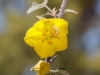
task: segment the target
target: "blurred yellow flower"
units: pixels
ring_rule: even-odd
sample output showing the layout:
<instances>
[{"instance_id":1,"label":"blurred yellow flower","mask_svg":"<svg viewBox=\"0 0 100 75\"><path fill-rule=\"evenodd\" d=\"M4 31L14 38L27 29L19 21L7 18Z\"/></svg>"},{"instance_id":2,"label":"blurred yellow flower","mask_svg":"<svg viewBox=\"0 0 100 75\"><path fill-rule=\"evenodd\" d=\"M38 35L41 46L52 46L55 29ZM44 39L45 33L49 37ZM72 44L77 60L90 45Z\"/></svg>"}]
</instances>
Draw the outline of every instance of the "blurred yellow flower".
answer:
<instances>
[{"instance_id":1,"label":"blurred yellow flower","mask_svg":"<svg viewBox=\"0 0 100 75\"><path fill-rule=\"evenodd\" d=\"M68 22L67 22L63 19L53 18L55 19L42 19L37 22L32 26L34 27L32 27L28 30L24 39L26 43L32 47L34 47L34 48L36 52L41 58L45 58L50 57L54 55L56 51L60 51L64 50L68 47L67 45L68 41L66 36L68 33Z\"/></svg>"},{"instance_id":2,"label":"blurred yellow flower","mask_svg":"<svg viewBox=\"0 0 100 75\"><path fill-rule=\"evenodd\" d=\"M38 75L45 75L49 73L50 71L50 64L42 60L40 60L35 66L31 68L31 71L35 70L37 74Z\"/></svg>"}]
</instances>

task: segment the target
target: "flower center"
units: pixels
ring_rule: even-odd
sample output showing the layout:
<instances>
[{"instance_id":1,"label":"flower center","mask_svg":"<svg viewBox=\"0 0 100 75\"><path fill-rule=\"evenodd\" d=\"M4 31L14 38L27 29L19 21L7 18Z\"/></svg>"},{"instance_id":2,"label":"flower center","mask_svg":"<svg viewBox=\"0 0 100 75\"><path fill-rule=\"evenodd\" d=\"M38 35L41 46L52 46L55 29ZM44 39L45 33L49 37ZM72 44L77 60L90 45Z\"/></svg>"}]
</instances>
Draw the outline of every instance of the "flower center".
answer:
<instances>
[{"instance_id":1,"label":"flower center","mask_svg":"<svg viewBox=\"0 0 100 75\"><path fill-rule=\"evenodd\" d=\"M57 38L58 32L59 34L59 29L55 26L54 25L49 28L44 28L42 41L43 43L46 39L48 43L48 44L52 44L52 38Z\"/></svg>"}]
</instances>

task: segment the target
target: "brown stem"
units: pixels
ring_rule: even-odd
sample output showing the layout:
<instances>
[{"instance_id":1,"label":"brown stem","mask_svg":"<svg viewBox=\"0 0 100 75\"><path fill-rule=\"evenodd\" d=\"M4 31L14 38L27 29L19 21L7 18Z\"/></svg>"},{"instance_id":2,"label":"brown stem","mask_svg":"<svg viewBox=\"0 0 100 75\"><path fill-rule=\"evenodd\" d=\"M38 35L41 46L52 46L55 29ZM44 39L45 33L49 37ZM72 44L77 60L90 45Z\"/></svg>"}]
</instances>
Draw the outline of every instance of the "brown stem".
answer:
<instances>
[{"instance_id":1,"label":"brown stem","mask_svg":"<svg viewBox=\"0 0 100 75\"><path fill-rule=\"evenodd\" d=\"M45 61L51 64L54 62L57 57L57 55L53 56L51 59L51 57L45 58Z\"/></svg>"},{"instance_id":2,"label":"brown stem","mask_svg":"<svg viewBox=\"0 0 100 75\"><path fill-rule=\"evenodd\" d=\"M45 58L45 61L49 63L50 63L51 57L47 57L49 58Z\"/></svg>"},{"instance_id":3,"label":"brown stem","mask_svg":"<svg viewBox=\"0 0 100 75\"><path fill-rule=\"evenodd\" d=\"M57 57L57 55L53 56L50 60L50 64L52 64L55 60Z\"/></svg>"},{"instance_id":4,"label":"brown stem","mask_svg":"<svg viewBox=\"0 0 100 75\"><path fill-rule=\"evenodd\" d=\"M61 18L64 14L64 13L66 6L68 0L63 0L60 10L58 17L59 18Z\"/></svg>"}]
</instances>

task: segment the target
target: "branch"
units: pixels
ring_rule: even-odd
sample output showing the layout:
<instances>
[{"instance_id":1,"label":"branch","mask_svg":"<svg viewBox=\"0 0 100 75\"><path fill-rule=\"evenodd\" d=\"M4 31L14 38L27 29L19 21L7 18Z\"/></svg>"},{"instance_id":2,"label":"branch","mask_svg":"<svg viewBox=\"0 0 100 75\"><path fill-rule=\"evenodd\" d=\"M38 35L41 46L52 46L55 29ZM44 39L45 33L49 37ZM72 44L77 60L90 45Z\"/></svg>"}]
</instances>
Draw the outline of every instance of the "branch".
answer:
<instances>
[{"instance_id":1,"label":"branch","mask_svg":"<svg viewBox=\"0 0 100 75\"><path fill-rule=\"evenodd\" d=\"M64 13L66 6L68 0L63 0L60 10L58 17L59 18L61 18L64 14Z\"/></svg>"},{"instance_id":2,"label":"branch","mask_svg":"<svg viewBox=\"0 0 100 75\"><path fill-rule=\"evenodd\" d=\"M52 64L55 60L57 57L57 55L56 55L50 59L50 64Z\"/></svg>"},{"instance_id":3,"label":"branch","mask_svg":"<svg viewBox=\"0 0 100 75\"><path fill-rule=\"evenodd\" d=\"M45 61L49 63L50 63L51 57L47 57L49 58L45 58Z\"/></svg>"},{"instance_id":4,"label":"branch","mask_svg":"<svg viewBox=\"0 0 100 75\"><path fill-rule=\"evenodd\" d=\"M51 57L45 58L45 61L51 64L54 62L57 57L57 55L53 56L51 59Z\"/></svg>"}]
</instances>

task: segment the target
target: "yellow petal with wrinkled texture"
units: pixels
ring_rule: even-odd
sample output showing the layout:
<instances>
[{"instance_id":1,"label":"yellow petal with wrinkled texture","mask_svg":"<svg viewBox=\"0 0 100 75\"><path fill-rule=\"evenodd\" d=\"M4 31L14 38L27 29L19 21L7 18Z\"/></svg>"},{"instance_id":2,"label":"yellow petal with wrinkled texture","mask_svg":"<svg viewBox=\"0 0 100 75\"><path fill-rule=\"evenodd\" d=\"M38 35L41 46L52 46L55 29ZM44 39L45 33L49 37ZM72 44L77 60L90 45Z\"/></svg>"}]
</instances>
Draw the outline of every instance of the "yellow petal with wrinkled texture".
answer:
<instances>
[{"instance_id":1,"label":"yellow petal with wrinkled texture","mask_svg":"<svg viewBox=\"0 0 100 75\"><path fill-rule=\"evenodd\" d=\"M40 70L36 70L37 75L41 75Z\"/></svg>"},{"instance_id":2,"label":"yellow petal with wrinkled texture","mask_svg":"<svg viewBox=\"0 0 100 75\"><path fill-rule=\"evenodd\" d=\"M34 69L38 75L45 75L49 73L50 71L50 64L42 60L41 60L34 66L33 70Z\"/></svg>"},{"instance_id":3,"label":"yellow petal with wrinkled texture","mask_svg":"<svg viewBox=\"0 0 100 75\"><path fill-rule=\"evenodd\" d=\"M68 30L64 29L59 29L60 34L61 33L68 34Z\"/></svg>"},{"instance_id":4,"label":"yellow petal with wrinkled texture","mask_svg":"<svg viewBox=\"0 0 100 75\"><path fill-rule=\"evenodd\" d=\"M46 40L43 45L43 51L42 55L43 53L43 58L46 57L50 57L54 55L55 53L55 48L52 44L48 44L48 42Z\"/></svg>"},{"instance_id":5,"label":"yellow petal with wrinkled texture","mask_svg":"<svg viewBox=\"0 0 100 75\"><path fill-rule=\"evenodd\" d=\"M33 25L36 30L41 32L43 30L44 24L42 20L37 21L34 25Z\"/></svg>"},{"instance_id":6,"label":"yellow petal with wrinkled texture","mask_svg":"<svg viewBox=\"0 0 100 75\"><path fill-rule=\"evenodd\" d=\"M32 38L34 40L38 40L42 38L42 32L37 31L33 28L35 27L33 27L29 29L26 34L25 39L29 39Z\"/></svg>"},{"instance_id":7,"label":"yellow petal with wrinkled texture","mask_svg":"<svg viewBox=\"0 0 100 75\"><path fill-rule=\"evenodd\" d=\"M67 47L67 39L66 35L62 34L58 34L60 35L58 37L60 38L54 38L52 39L52 43L56 49L56 51L62 51L66 49Z\"/></svg>"},{"instance_id":8,"label":"yellow petal with wrinkled texture","mask_svg":"<svg viewBox=\"0 0 100 75\"><path fill-rule=\"evenodd\" d=\"M36 45L34 49L35 49L36 53L41 57L39 58L45 58L53 56L55 53L55 48L52 44L48 44L48 42L47 41L43 42L39 41Z\"/></svg>"},{"instance_id":9,"label":"yellow petal with wrinkled texture","mask_svg":"<svg viewBox=\"0 0 100 75\"><path fill-rule=\"evenodd\" d=\"M59 19L55 18L56 19L52 19L54 23L59 29L63 29L68 30L68 22L63 19Z\"/></svg>"},{"instance_id":10,"label":"yellow petal with wrinkled texture","mask_svg":"<svg viewBox=\"0 0 100 75\"><path fill-rule=\"evenodd\" d=\"M43 50L43 43L40 39L35 45L34 49L39 56L41 57L41 53Z\"/></svg>"},{"instance_id":11,"label":"yellow petal with wrinkled texture","mask_svg":"<svg viewBox=\"0 0 100 75\"><path fill-rule=\"evenodd\" d=\"M59 39L63 44L63 50L67 49L68 47L68 39L66 35L66 34L65 34L62 33L58 35ZM58 51L62 51L60 50L55 50Z\"/></svg>"},{"instance_id":12,"label":"yellow petal with wrinkled texture","mask_svg":"<svg viewBox=\"0 0 100 75\"><path fill-rule=\"evenodd\" d=\"M25 38L24 39L27 44L32 47L34 46L36 42L42 38L42 32L39 32L34 29L34 27L31 27L27 32Z\"/></svg>"},{"instance_id":13,"label":"yellow petal with wrinkled texture","mask_svg":"<svg viewBox=\"0 0 100 75\"><path fill-rule=\"evenodd\" d=\"M44 61L43 61L40 66L41 70L42 69L40 73L40 75L44 75L49 73L50 71L50 64Z\"/></svg>"}]
</instances>

